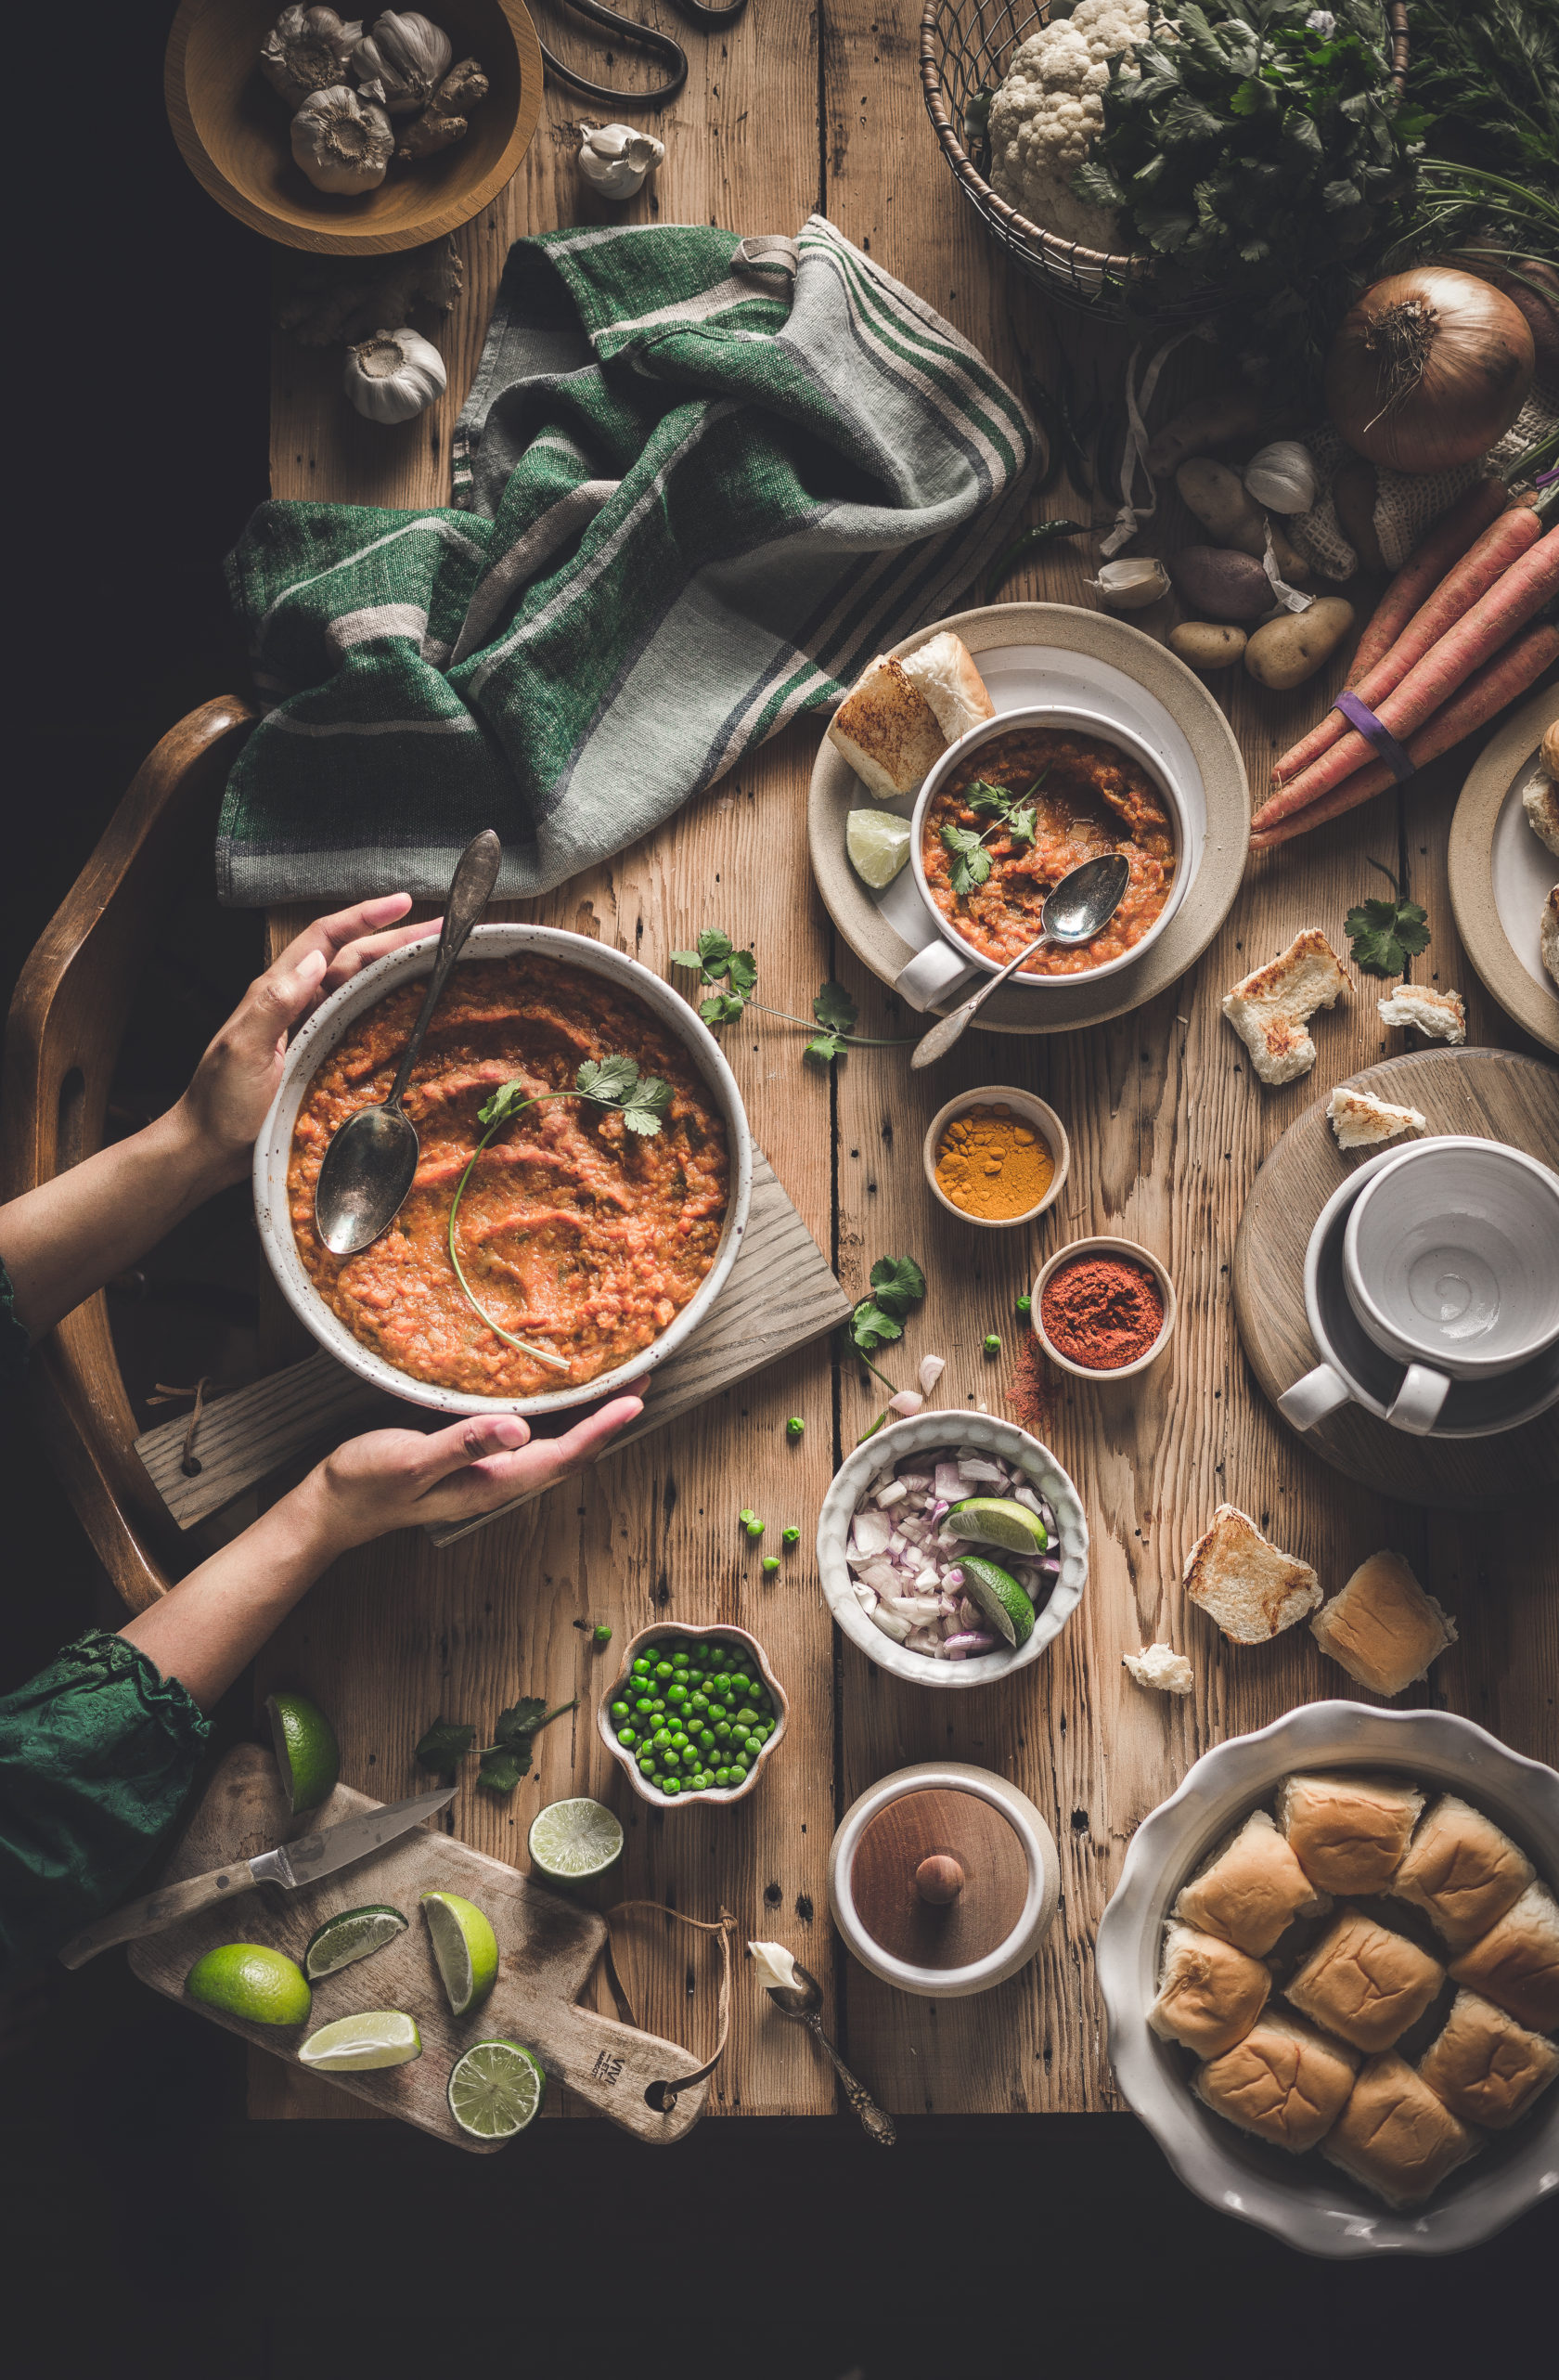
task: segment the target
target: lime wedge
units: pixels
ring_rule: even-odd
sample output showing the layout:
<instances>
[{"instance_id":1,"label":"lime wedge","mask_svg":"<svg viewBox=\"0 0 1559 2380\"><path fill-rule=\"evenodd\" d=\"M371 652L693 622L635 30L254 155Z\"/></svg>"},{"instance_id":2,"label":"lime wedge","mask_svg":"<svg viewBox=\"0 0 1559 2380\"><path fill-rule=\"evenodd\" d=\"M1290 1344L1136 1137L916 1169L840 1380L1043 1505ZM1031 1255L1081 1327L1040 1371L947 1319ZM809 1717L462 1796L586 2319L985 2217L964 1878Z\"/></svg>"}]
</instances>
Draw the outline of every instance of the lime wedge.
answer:
<instances>
[{"instance_id":1,"label":"lime wedge","mask_svg":"<svg viewBox=\"0 0 1559 2380\"><path fill-rule=\"evenodd\" d=\"M446 2098L457 2125L471 2137L483 2140L507 2140L526 2128L540 2109L545 2090L545 2071L532 2051L508 2039L496 2038L478 2043L463 2054L450 2075Z\"/></svg>"},{"instance_id":2,"label":"lime wedge","mask_svg":"<svg viewBox=\"0 0 1559 2380\"><path fill-rule=\"evenodd\" d=\"M189 1970L185 1987L193 1998L206 2006L256 2024L293 2026L306 2022L312 2006L311 1989L300 1967L290 1958L267 1947L236 1942L209 1951Z\"/></svg>"},{"instance_id":3,"label":"lime wedge","mask_svg":"<svg viewBox=\"0 0 1559 2380\"><path fill-rule=\"evenodd\" d=\"M312 1982L326 1977L382 1948L407 1929L408 1921L399 1909L388 1905L370 1905L336 1914L318 1928L307 1944L303 1964L305 1973Z\"/></svg>"},{"instance_id":4,"label":"lime wedge","mask_svg":"<svg viewBox=\"0 0 1559 2380\"><path fill-rule=\"evenodd\" d=\"M1033 1607L1022 1586L1002 1568L982 1556L969 1555L959 1558L966 1596L974 1602L1009 1646L1021 1647L1033 1632L1035 1622Z\"/></svg>"},{"instance_id":5,"label":"lime wedge","mask_svg":"<svg viewBox=\"0 0 1559 2380\"><path fill-rule=\"evenodd\" d=\"M299 2063L327 2072L366 2071L398 2066L420 2056L423 2045L415 2020L398 2011L370 2011L344 2017L314 2031L299 2048Z\"/></svg>"},{"instance_id":6,"label":"lime wedge","mask_svg":"<svg viewBox=\"0 0 1559 2380\"><path fill-rule=\"evenodd\" d=\"M533 1869L553 1880L576 1881L599 1875L618 1859L624 1848L624 1830L613 1813L596 1801L586 1797L563 1800L543 1808L532 1824L527 1843Z\"/></svg>"},{"instance_id":7,"label":"lime wedge","mask_svg":"<svg viewBox=\"0 0 1559 2380\"><path fill-rule=\"evenodd\" d=\"M1030 1557L1046 1552L1050 1542L1048 1533L1038 1516L1012 1498L985 1496L969 1498L950 1507L944 1523L957 1534L979 1542L994 1544L1012 1553Z\"/></svg>"},{"instance_id":8,"label":"lime wedge","mask_svg":"<svg viewBox=\"0 0 1559 2380\"><path fill-rule=\"evenodd\" d=\"M331 1724L317 1705L300 1694L283 1693L266 1698L278 1771L293 1814L316 1809L329 1796L339 1779L340 1748Z\"/></svg>"},{"instance_id":9,"label":"lime wedge","mask_svg":"<svg viewBox=\"0 0 1559 2380\"><path fill-rule=\"evenodd\" d=\"M873 889L885 888L899 873L909 857L910 821L891 812L862 808L848 813L846 824L846 850L850 862L864 883Z\"/></svg>"},{"instance_id":10,"label":"lime wedge","mask_svg":"<svg viewBox=\"0 0 1559 2380\"><path fill-rule=\"evenodd\" d=\"M465 2015L487 1997L496 1978L498 1962L497 1942L489 1920L474 1904L456 1894L433 1891L421 1895L421 1907L429 1927L434 1956L455 2016Z\"/></svg>"}]
</instances>

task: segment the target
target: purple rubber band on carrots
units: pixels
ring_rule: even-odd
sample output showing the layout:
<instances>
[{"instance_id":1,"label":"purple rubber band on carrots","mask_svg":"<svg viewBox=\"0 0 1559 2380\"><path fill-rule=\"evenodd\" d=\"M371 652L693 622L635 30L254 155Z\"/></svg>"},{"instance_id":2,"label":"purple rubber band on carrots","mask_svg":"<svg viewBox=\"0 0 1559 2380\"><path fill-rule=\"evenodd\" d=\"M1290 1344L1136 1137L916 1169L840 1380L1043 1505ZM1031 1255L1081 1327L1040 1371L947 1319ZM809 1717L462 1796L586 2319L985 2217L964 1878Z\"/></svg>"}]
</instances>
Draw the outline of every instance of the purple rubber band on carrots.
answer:
<instances>
[{"instance_id":1,"label":"purple rubber band on carrots","mask_svg":"<svg viewBox=\"0 0 1559 2380\"><path fill-rule=\"evenodd\" d=\"M1415 773L1414 766L1408 754L1372 710L1349 690L1344 689L1336 697L1334 705L1358 731L1364 735L1390 768L1398 783L1404 782Z\"/></svg>"}]
</instances>

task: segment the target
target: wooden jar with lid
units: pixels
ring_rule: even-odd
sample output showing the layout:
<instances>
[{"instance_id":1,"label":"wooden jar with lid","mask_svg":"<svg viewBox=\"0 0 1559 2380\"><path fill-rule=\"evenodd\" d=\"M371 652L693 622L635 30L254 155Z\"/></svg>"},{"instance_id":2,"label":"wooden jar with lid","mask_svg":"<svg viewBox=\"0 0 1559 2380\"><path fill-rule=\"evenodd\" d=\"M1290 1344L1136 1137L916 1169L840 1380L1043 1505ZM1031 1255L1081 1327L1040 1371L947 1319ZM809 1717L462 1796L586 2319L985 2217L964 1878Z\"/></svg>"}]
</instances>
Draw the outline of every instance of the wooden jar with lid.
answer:
<instances>
[{"instance_id":1,"label":"wooden jar with lid","mask_svg":"<svg viewBox=\"0 0 1559 2380\"><path fill-rule=\"evenodd\" d=\"M879 1781L854 1803L836 1831L831 1854L829 1885L833 1918L849 1950L870 1972L899 1989L928 1998L974 1995L1008 1978L1035 1955L1054 1917L1059 1898L1059 1864L1053 1837L1037 1809L1016 1787L993 1773L961 1762L930 1762L900 1770Z\"/></svg>"}]
</instances>

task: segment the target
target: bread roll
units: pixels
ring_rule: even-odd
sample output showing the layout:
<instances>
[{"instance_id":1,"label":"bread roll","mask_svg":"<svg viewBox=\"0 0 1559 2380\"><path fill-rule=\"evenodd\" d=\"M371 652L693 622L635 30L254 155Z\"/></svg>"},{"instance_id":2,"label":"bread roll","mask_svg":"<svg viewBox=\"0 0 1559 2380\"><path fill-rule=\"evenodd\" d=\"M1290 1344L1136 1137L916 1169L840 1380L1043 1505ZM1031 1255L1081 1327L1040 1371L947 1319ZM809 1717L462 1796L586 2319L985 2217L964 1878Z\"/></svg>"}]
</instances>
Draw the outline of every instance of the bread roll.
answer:
<instances>
[{"instance_id":1,"label":"bread roll","mask_svg":"<svg viewBox=\"0 0 1559 2380\"><path fill-rule=\"evenodd\" d=\"M1559 1906L1544 1885L1533 1882L1486 1935L1452 1962L1449 1970L1453 1981L1470 1985L1515 2017L1522 2024L1541 2032L1559 2030Z\"/></svg>"},{"instance_id":2,"label":"bread roll","mask_svg":"<svg viewBox=\"0 0 1559 2380\"><path fill-rule=\"evenodd\" d=\"M1303 2015L1368 2053L1389 2049L1426 2011L1445 1983L1442 1965L1411 1942L1356 1909L1342 1913L1315 1946L1286 1985L1284 1997Z\"/></svg>"},{"instance_id":3,"label":"bread roll","mask_svg":"<svg viewBox=\"0 0 1559 2380\"><path fill-rule=\"evenodd\" d=\"M1269 1996L1272 1978L1267 1966L1215 1936L1172 1922L1166 1931L1158 1996L1147 2013L1150 2025L1161 2037L1176 2039L1203 2058L1214 2058L1233 2046L1248 2033Z\"/></svg>"},{"instance_id":4,"label":"bread roll","mask_svg":"<svg viewBox=\"0 0 1559 2380\"><path fill-rule=\"evenodd\" d=\"M944 737L949 744L973 727L995 717L995 707L970 652L960 637L950 631L942 631L903 659L901 666L907 677L931 707Z\"/></svg>"},{"instance_id":5,"label":"bread roll","mask_svg":"<svg viewBox=\"0 0 1559 2380\"><path fill-rule=\"evenodd\" d=\"M1340 1593L1313 1618L1309 1626L1323 1649L1359 1683L1388 1699L1426 1675L1431 1662L1457 1638L1454 1621L1419 1585L1404 1559L1385 1550L1370 1557L1357 1569Z\"/></svg>"},{"instance_id":6,"label":"bread roll","mask_svg":"<svg viewBox=\"0 0 1559 2380\"><path fill-rule=\"evenodd\" d=\"M1296 1775L1282 1780L1277 1802L1278 1823L1311 1882L1333 1894L1358 1895L1384 1892L1407 1850L1414 1828L1426 1804L1423 1791L1405 1779L1359 1772Z\"/></svg>"},{"instance_id":7,"label":"bread roll","mask_svg":"<svg viewBox=\"0 0 1559 2380\"><path fill-rule=\"evenodd\" d=\"M1323 2154L1396 2208L1424 2202L1447 2177L1482 2146L1479 2135L1456 2118L1404 2059L1390 2050L1364 2063L1346 2105L1323 2143Z\"/></svg>"},{"instance_id":8,"label":"bread roll","mask_svg":"<svg viewBox=\"0 0 1559 2380\"><path fill-rule=\"evenodd\" d=\"M1515 2123L1559 2075L1559 2047L1540 2034L1527 2030L1496 2005L1474 1992L1462 1989L1457 1995L1444 2027L1418 2064L1420 2076L1462 2122L1501 2131Z\"/></svg>"},{"instance_id":9,"label":"bread roll","mask_svg":"<svg viewBox=\"0 0 1559 2380\"><path fill-rule=\"evenodd\" d=\"M1455 1795L1447 1792L1434 1804L1424 1819L1389 1887L1393 1895L1425 1911L1452 1951L1471 1946L1513 1907L1536 1874L1529 1860L1492 1820Z\"/></svg>"},{"instance_id":10,"label":"bread roll","mask_svg":"<svg viewBox=\"0 0 1559 2380\"><path fill-rule=\"evenodd\" d=\"M884 800L917 793L927 772L947 746L931 705L895 661L881 657L869 667L836 712L827 731L828 737L870 790Z\"/></svg>"},{"instance_id":11,"label":"bread roll","mask_svg":"<svg viewBox=\"0 0 1559 2380\"><path fill-rule=\"evenodd\" d=\"M1259 1808L1225 1842L1177 1898L1172 1915L1182 1923L1226 1940L1255 1958L1266 1955L1295 1918L1324 1914L1332 1906L1330 1896L1313 1886L1269 1814Z\"/></svg>"},{"instance_id":12,"label":"bread roll","mask_svg":"<svg viewBox=\"0 0 1559 2380\"><path fill-rule=\"evenodd\" d=\"M1359 2063L1358 2052L1276 2009L1269 2011L1236 2047L1199 2068L1192 2086L1204 2104L1247 2131L1298 2154L1316 2145L1329 2131L1347 2101Z\"/></svg>"}]
</instances>

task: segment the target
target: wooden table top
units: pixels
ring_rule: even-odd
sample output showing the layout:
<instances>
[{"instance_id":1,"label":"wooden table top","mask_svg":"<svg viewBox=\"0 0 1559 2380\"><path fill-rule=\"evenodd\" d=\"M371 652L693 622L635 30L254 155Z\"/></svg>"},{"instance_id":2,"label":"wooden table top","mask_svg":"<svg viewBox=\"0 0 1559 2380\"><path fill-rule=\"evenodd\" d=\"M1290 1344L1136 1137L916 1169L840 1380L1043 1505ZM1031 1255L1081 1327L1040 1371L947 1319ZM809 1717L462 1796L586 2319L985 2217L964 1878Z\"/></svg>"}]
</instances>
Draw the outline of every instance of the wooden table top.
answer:
<instances>
[{"instance_id":1,"label":"wooden table top","mask_svg":"<svg viewBox=\"0 0 1559 2380\"><path fill-rule=\"evenodd\" d=\"M1229 1274L1242 1207L1269 1148L1325 1084L1404 1045L1378 1023L1372 978L1321 1025L1317 1071L1286 1089L1263 1091L1218 1008L1224 989L1315 924L1342 947L1345 911L1382 886L1370 861L1401 871L1435 937L1412 973L1464 993L1474 1042L1531 1048L1486 995L1457 945L1445 871L1458 768L1441 770L1258 863L1207 955L1181 983L1128 1017L1049 1041L973 1033L951 1060L914 1077L897 1054L859 1050L831 1074L802 1063L800 1034L770 1018L723 1035L757 1138L852 1295L883 1253L917 1255L931 1285L898 1370L933 1350L948 1357L945 1402L1002 1403L1019 1334L1013 1306L1045 1253L1084 1233L1114 1231L1153 1247L1175 1274L1181 1313L1170 1356L1127 1390L1057 1381L1048 1440L1082 1491L1093 1546L1085 1601L1050 1652L1008 1687L938 1694L897 1683L834 1637L819 1592L811 1540L829 1478L878 1407L826 1341L598 1467L594 1474L440 1554L408 1532L343 1560L281 1632L261 1662L258 1692L296 1681L335 1714L347 1783L386 1799L415 1790L411 1746L436 1714L484 1724L521 1691L585 1701L539 1738L536 1769L508 1804L468 1786L452 1811L457 1833L522 1865L527 1824L542 1801L589 1791L619 1808L629 1829L622 1892L657 1896L791 1945L823 1983L844 2053L885 2106L906 2113L1068 2112L1114 2107L1090 1945L1132 1831L1206 1747L1311 1699L1359 1692L1300 1627L1263 1649L1228 1647L1180 1592L1183 1558L1221 1498L1239 1504L1335 1590L1367 1553L1393 1546L1459 1621L1460 1640L1411 1698L1468 1714L1525 1754L1554 1756L1559 1654L1552 1601L1552 1519L1529 1506L1475 1519L1398 1505L1328 1468L1293 1436L1256 1388L1236 1339ZM814 207L947 316L1016 383L1013 330L1042 369L1057 338L1116 383L1127 348L1045 308L992 246L943 164L920 97L916 0L832 0L819 62L818 15L797 0L755 0L741 23L707 38L667 18L692 55L687 89L654 126L669 153L656 182L626 209L604 210L584 191L573 165L580 102L548 87L539 133L510 189L458 237L468 286L440 332L450 388L439 408L395 432L361 422L340 396L340 356L276 343L272 491L393 505L448 502L449 443L511 240L578 220L691 220L792 235ZM876 1778L931 1755L967 1759L1011 1777L1046 1814L1062 1853L1063 1908L1039 1960L985 1997L934 2004L899 1996L847 1960L828 1920L825 1865L837 1816ZM754 943L769 1002L802 1015L831 973L859 1000L863 1033L908 1031L906 1013L832 934L806 864L805 787L819 730L804 721L763 748L659 832L522 912L609 940L660 970L710 924ZM788 1739L761 1791L735 1810L650 1814L611 1768L587 1707L607 1669L575 1623L606 1619L616 1641L664 1616L741 1623L759 1636L792 1700ZM919 1153L929 1116L959 1087L985 1080L1030 1085L1063 1115L1074 1142L1070 1181L1041 1225L998 1235L960 1228L929 1196ZM710 2106L748 2115L832 2113L835 2085L807 2037L738 1976L730 2046ZM1253 782L1324 706L1330 684L1269 698L1238 675L1225 695ZM643 2021L693 2045L712 2037L713 1995L668 1934L665 1959L636 1981ZM359 2103L264 2059L251 2090L255 2114L350 2115ZM1197 1688L1183 1701L1133 1686L1120 1655L1158 1637L1191 1653ZM1006 594L1083 602L1088 555L1063 545ZM771 1584L736 1522L744 1505L803 1534ZM542 34L576 58L591 37L542 4ZM1042 510L1087 519L1087 498L1061 484ZM306 1352L276 1318L270 1360ZM798 1449L783 1434L792 1412L808 1423Z\"/></svg>"}]
</instances>

